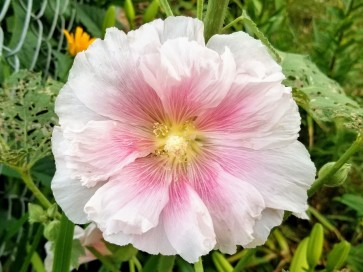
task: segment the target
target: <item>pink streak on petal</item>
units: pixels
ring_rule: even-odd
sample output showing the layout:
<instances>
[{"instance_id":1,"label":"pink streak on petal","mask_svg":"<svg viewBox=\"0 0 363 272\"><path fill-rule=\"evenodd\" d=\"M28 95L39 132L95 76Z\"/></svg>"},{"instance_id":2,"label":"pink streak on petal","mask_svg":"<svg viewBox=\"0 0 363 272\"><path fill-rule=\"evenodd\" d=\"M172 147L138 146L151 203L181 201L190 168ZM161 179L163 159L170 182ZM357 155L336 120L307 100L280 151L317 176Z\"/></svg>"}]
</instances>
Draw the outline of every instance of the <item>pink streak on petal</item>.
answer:
<instances>
[{"instance_id":1,"label":"pink streak on petal","mask_svg":"<svg viewBox=\"0 0 363 272\"><path fill-rule=\"evenodd\" d=\"M224 142L233 144L235 141L225 141L226 139L231 140L237 140L234 145L237 147L243 146L249 148L257 149L283 146L296 140L300 129L300 118L296 104L292 98L289 90L281 85L280 82L267 82L254 83L248 82L243 85L235 84L226 98L217 107L207 111L196 120L196 126L204 133L206 137L220 140L219 145Z\"/></svg>"},{"instance_id":2,"label":"pink streak on petal","mask_svg":"<svg viewBox=\"0 0 363 272\"><path fill-rule=\"evenodd\" d=\"M127 166L120 172L118 176L113 177L110 181L99 189L85 206L85 211L88 215L89 219L97 223L98 227L106 234L112 234L120 232L127 234L140 234L144 233L158 225L159 215L168 201L168 187L170 183L170 176L164 162L156 158L141 158Z\"/></svg>"},{"instance_id":3,"label":"pink streak on petal","mask_svg":"<svg viewBox=\"0 0 363 272\"><path fill-rule=\"evenodd\" d=\"M283 148L270 149L266 150L253 150L249 149L218 145L211 146L208 155L210 159L220 164L225 171L247 182L255 187L263 197L267 207L279 210L287 210L298 213L306 211L307 205L307 190L314 181L316 170L304 145L297 141Z\"/></svg>"},{"instance_id":4,"label":"pink streak on petal","mask_svg":"<svg viewBox=\"0 0 363 272\"><path fill-rule=\"evenodd\" d=\"M141 60L140 67L146 82L153 88L160 98L166 111L172 120L179 122L186 118L194 117L208 108L217 106L228 92L235 76L235 64L232 56L228 50L221 56L195 42L191 42L184 38L180 38L166 41L160 48L158 53L149 54L144 56ZM205 60L201 62L201 58Z\"/></svg>"},{"instance_id":5,"label":"pink streak on petal","mask_svg":"<svg viewBox=\"0 0 363 272\"><path fill-rule=\"evenodd\" d=\"M68 81L68 85L73 91L80 102L93 111L98 114L124 123L143 125L147 122L151 124L164 118L164 114L161 102L157 95L148 85L144 80L138 68L139 57L137 52L130 48L126 35L122 32L113 28L108 30L104 41L97 40L85 51L78 54L75 59Z\"/></svg>"},{"instance_id":6,"label":"pink streak on petal","mask_svg":"<svg viewBox=\"0 0 363 272\"><path fill-rule=\"evenodd\" d=\"M69 169L72 169L73 176L79 178L83 186L92 187L97 183L102 181L106 181L138 157L142 157L147 155L153 151L153 142L150 140L151 136L139 128L131 125L127 126L115 121L90 121L85 127L78 131L68 129L64 130L64 136L70 145L65 158Z\"/></svg>"},{"instance_id":7,"label":"pink streak on petal","mask_svg":"<svg viewBox=\"0 0 363 272\"><path fill-rule=\"evenodd\" d=\"M207 207L211 215L213 222L217 238L217 248L224 252L231 254L236 251L236 245L245 245L249 243L254 239L253 235L255 222L260 216L262 211L265 207L264 201L261 195L255 188L245 181L237 178L224 171L219 165L205 159L202 163L195 165L193 171L190 171L189 177L193 181L193 186Z\"/></svg>"},{"instance_id":8,"label":"pink streak on petal","mask_svg":"<svg viewBox=\"0 0 363 272\"><path fill-rule=\"evenodd\" d=\"M169 192L169 202L166 206L162 215L166 234L170 243L180 256L189 262L197 262L199 257L208 253L214 248L216 242L213 228L213 224L208 210L197 194L186 181L180 180L177 182L172 183Z\"/></svg>"}]
</instances>

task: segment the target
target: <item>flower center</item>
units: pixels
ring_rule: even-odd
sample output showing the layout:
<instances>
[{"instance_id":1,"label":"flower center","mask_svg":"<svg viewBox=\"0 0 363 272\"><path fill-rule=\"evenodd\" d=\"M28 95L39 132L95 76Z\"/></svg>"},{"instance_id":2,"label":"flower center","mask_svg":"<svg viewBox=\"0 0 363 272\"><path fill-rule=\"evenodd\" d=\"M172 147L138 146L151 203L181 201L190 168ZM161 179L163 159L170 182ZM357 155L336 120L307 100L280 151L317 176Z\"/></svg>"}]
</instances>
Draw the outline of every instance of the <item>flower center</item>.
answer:
<instances>
[{"instance_id":1,"label":"flower center","mask_svg":"<svg viewBox=\"0 0 363 272\"><path fill-rule=\"evenodd\" d=\"M155 151L152 155L161 156L165 156L169 158L172 163L184 163L191 160L195 155L196 151L199 150L197 141L196 137L196 131L194 126L191 121L187 121L186 123L168 126L164 124L159 123L155 123L153 127L153 132L155 136Z\"/></svg>"},{"instance_id":2,"label":"flower center","mask_svg":"<svg viewBox=\"0 0 363 272\"><path fill-rule=\"evenodd\" d=\"M172 156L182 161L186 159L187 152L188 148L188 141L183 137L175 135L171 135L169 136L168 136L165 144L164 147L165 153L166 151L169 156Z\"/></svg>"}]
</instances>

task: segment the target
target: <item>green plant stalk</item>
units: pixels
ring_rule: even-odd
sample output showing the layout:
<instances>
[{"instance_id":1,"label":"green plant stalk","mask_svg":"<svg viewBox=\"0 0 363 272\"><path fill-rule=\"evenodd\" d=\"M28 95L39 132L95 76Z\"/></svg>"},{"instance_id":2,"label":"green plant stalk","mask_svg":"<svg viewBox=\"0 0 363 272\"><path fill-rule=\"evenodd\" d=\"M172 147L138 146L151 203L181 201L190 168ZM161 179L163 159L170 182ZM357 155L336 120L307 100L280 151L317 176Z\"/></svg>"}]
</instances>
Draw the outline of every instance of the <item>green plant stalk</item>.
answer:
<instances>
[{"instance_id":1,"label":"green plant stalk","mask_svg":"<svg viewBox=\"0 0 363 272\"><path fill-rule=\"evenodd\" d=\"M29 170L22 170L16 169L21 175L22 179L27 187L34 195L44 208L48 209L49 208L52 206L51 202L47 199L35 184L30 174Z\"/></svg>"},{"instance_id":2,"label":"green plant stalk","mask_svg":"<svg viewBox=\"0 0 363 272\"><path fill-rule=\"evenodd\" d=\"M40 224L35 235L33 242L22 265L20 271L20 272L24 272L28 271L28 267L30 263L34 253L37 248L40 241L42 237L43 233L43 226Z\"/></svg>"},{"instance_id":3,"label":"green plant stalk","mask_svg":"<svg viewBox=\"0 0 363 272\"><path fill-rule=\"evenodd\" d=\"M106 269L112 272L117 272L120 270L112 263L104 256L94 248L89 246L85 247L101 262Z\"/></svg>"},{"instance_id":4,"label":"green plant stalk","mask_svg":"<svg viewBox=\"0 0 363 272\"><path fill-rule=\"evenodd\" d=\"M73 240L73 236L74 230L75 225L67 218L65 214L62 214L59 233L56 241L54 253L54 258L52 272L69 272L70 269Z\"/></svg>"},{"instance_id":5,"label":"green plant stalk","mask_svg":"<svg viewBox=\"0 0 363 272\"><path fill-rule=\"evenodd\" d=\"M201 256L198 261L199 262L194 263L194 268L195 272L203 272L204 270Z\"/></svg>"},{"instance_id":6,"label":"green plant stalk","mask_svg":"<svg viewBox=\"0 0 363 272\"><path fill-rule=\"evenodd\" d=\"M329 172L328 172L324 175L317 178L308 191L308 195L309 197L313 195L319 188L323 186L327 179L328 179L334 175L349 159L354 153L358 151L358 150L362 144L363 140L363 137L359 134L356 139L353 143L348 149L339 159L333 166Z\"/></svg>"},{"instance_id":7,"label":"green plant stalk","mask_svg":"<svg viewBox=\"0 0 363 272\"><path fill-rule=\"evenodd\" d=\"M136 257L135 254L132 258L132 260L133 260L136 267L139 272L143 271L142 270L142 266L140 262Z\"/></svg>"},{"instance_id":8,"label":"green plant stalk","mask_svg":"<svg viewBox=\"0 0 363 272\"><path fill-rule=\"evenodd\" d=\"M308 129L309 143L309 149L310 151L313 147L314 143L314 125L313 118L308 113L307 118Z\"/></svg>"},{"instance_id":9,"label":"green plant stalk","mask_svg":"<svg viewBox=\"0 0 363 272\"><path fill-rule=\"evenodd\" d=\"M204 0L197 0L197 18L200 20L202 20L203 14Z\"/></svg>"},{"instance_id":10,"label":"green plant stalk","mask_svg":"<svg viewBox=\"0 0 363 272\"><path fill-rule=\"evenodd\" d=\"M206 15L204 21L204 25L205 29L204 30L205 39L206 43L214 34L220 33L221 30L223 25L228 5L229 1L230 0L209 0L208 2Z\"/></svg>"},{"instance_id":11,"label":"green plant stalk","mask_svg":"<svg viewBox=\"0 0 363 272\"><path fill-rule=\"evenodd\" d=\"M135 267L134 261L131 259L129 261L129 271L132 272L136 272Z\"/></svg>"},{"instance_id":12,"label":"green plant stalk","mask_svg":"<svg viewBox=\"0 0 363 272\"><path fill-rule=\"evenodd\" d=\"M173 16L173 13L171 8L168 2L168 0L160 0L160 4L165 13L168 17L171 16Z\"/></svg>"},{"instance_id":13,"label":"green plant stalk","mask_svg":"<svg viewBox=\"0 0 363 272\"><path fill-rule=\"evenodd\" d=\"M340 241L344 240L343 236L342 236L337 228L329 222L330 221L326 218L314 208L310 206L309 205L308 212L310 213L327 229L335 234Z\"/></svg>"},{"instance_id":14,"label":"green plant stalk","mask_svg":"<svg viewBox=\"0 0 363 272\"><path fill-rule=\"evenodd\" d=\"M239 272L243 270L243 269L250 260L255 254L257 250L258 249L254 248L252 249L244 249L247 251L245 255L239 260L237 264L234 268L233 272Z\"/></svg>"}]
</instances>

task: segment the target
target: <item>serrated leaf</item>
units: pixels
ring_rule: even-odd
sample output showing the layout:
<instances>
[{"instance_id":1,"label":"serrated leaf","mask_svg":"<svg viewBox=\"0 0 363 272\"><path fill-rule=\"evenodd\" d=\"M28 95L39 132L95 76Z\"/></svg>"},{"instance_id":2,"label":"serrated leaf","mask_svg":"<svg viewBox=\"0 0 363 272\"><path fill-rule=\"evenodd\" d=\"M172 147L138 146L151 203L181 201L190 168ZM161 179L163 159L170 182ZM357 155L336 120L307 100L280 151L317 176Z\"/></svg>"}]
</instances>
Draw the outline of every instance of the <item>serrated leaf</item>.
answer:
<instances>
[{"instance_id":1,"label":"serrated leaf","mask_svg":"<svg viewBox=\"0 0 363 272\"><path fill-rule=\"evenodd\" d=\"M309 58L303 55L287 53L280 53L282 57L282 63L283 71L286 77L285 84L293 88L293 95L298 105L305 109L317 122L333 122L337 120L342 120L344 124L347 128L355 130L359 132L363 130L363 111L358 103L346 95L338 83L331 79L321 72L315 64L309 60Z\"/></svg>"},{"instance_id":2,"label":"serrated leaf","mask_svg":"<svg viewBox=\"0 0 363 272\"><path fill-rule=\"evenodd\" d=\"M50 79L43 83L40 74L23 70L14 74L7 79L0 90L0 163L18 167L30 166L39 160L51 154L50 149L50 139L53 124L55 124L57 120L53 110L55 97L61 87L60 83Z\"/></svg>"}]
</instances>

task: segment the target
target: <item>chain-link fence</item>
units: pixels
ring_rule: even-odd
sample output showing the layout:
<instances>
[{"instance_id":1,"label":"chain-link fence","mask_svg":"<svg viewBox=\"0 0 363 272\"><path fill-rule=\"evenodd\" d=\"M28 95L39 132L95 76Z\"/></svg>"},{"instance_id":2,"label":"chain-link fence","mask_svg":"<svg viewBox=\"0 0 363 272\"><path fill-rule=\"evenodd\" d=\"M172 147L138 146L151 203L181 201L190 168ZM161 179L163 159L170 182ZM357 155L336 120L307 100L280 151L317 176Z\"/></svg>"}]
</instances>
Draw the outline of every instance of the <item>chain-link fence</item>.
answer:
<instances>
[{"instance_id":1,"label":"chain-link fence","mask_svg":"<svg viewBox=\"0 0 363 272\"><path fill-rule=\"evenodd\" d=\"M26 69L38 71L42 71L44 76L50 75L57 77L60 68L57 60L62 57L61 52L64 46L64 36L61 30L65 29L70 30L73 26L76 10L73 1L65 0L0 0L0 55L2 68L9 72L16 71L20 69Z\"/></svg>"}]
</instances>

